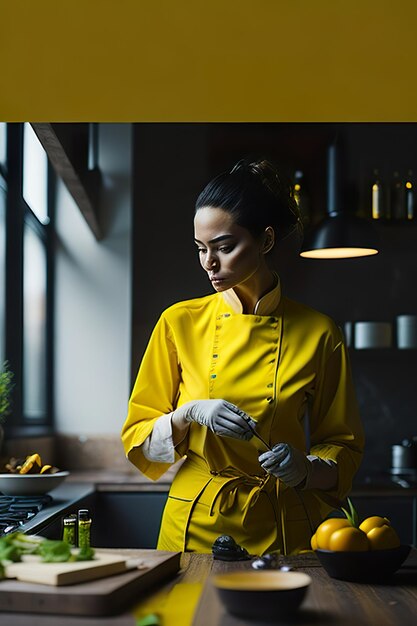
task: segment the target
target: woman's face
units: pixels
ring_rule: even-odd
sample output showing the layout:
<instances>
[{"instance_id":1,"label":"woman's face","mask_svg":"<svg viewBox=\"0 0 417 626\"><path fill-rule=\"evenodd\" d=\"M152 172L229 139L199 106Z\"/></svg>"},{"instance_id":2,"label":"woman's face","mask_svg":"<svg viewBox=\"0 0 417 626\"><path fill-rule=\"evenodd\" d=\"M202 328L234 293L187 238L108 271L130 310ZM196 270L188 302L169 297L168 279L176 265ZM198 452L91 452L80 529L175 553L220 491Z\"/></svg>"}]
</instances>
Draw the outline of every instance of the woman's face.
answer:
<instances>
[{"instance_id":1,"label":"woman's face","mask_svg":"<svg viewBox=\"0 0 417 626\"><path fill-rule=\"evenodd\" d=\"M236 224L229 213L219 208L203 207L198 210L195 216L194 223L195 241L198 248L200 262L215 290L221 292L256 279L258 272L264 271L266 267L264 253L265 237L254 238L247 229Z\"/></svg>"}]
</instances>

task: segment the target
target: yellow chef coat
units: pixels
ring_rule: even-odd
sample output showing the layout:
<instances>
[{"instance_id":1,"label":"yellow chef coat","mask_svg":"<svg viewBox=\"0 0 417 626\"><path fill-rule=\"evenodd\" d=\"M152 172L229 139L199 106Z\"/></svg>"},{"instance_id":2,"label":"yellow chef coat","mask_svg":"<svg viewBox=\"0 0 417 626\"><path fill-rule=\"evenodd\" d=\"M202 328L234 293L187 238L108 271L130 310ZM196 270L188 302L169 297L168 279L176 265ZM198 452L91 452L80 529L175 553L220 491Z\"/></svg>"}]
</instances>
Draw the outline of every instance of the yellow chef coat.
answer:
<instances>
[{"instance_id":1,"label":"yellow chef coat","mask_svg":"<svg viewBox=\"0 0 417 626\"><path fill-rule=\"evenodd\" d=\"M361 460L364 440L347 354L340 330L330 318L306 306L280 295L272 314L266 315L237 313L230 300L219 293L178 303L165 310L155 327L140 367L130 400L128 415L122 430L122 438L127 456L146 476L157 480L168 468L170 464L148 461L140 446L150 434L156 419L191 400L222 398L237 405L257 421L257 431L270 444L286 442L307 453L335 461L338 467L338 485L333 491L290 488L260 467L258 455L266 450L255 436L249 442L217 436L207 428L192 422L186 438L176 449L176 460L186 457L173 481L163 516L158 544L158 549L210 552L213 541L221 534L229 534L252 554L260 554L277 549L289 555L308 548L311 535L320 522L349 492L352 480ZM309 418L307 426L305 420L307 404ZM312 444L310 450L306 449L308 438Z\"/></svg>"}]
</instances>

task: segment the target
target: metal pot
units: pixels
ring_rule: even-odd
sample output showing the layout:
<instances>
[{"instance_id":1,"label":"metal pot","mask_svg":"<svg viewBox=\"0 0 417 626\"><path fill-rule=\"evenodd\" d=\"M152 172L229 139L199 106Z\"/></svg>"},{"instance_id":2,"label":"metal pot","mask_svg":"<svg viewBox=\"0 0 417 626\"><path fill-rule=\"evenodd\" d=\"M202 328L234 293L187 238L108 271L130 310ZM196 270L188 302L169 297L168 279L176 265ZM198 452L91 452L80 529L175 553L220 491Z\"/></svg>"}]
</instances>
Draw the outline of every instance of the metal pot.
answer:
<instances>
[{"instance_id":1,"label":"metal pot","mask_svg":"<svg viewBox=\"0 0 417 626\"><path fill-rule=\"evenodd\" d=\"M417 473L417 436L402 440L401 444L392 446L392 464L391 471L393 474L410 473Z\"/></svg>"}]
</instances>

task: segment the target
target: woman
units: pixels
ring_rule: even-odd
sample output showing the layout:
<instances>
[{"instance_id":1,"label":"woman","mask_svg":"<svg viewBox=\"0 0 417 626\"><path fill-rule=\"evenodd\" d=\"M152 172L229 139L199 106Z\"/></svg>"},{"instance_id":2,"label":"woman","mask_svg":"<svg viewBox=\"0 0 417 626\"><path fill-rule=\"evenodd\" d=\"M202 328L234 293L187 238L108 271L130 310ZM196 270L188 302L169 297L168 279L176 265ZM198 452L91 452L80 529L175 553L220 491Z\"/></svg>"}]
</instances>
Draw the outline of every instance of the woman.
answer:
<instances>
[{"instance_id":1,"label":"woman","mask_svg":"<svg viewBox=\"0 0 417 626\"><path fill-rule=\"evenodd\" d=\"M162 520L158 549L210 552L213 541L221 534L228 534L254 555L276 550L289 554L308 549L311 535L321 520L345 498L362 457L363 437L346 350L340 330L330 318L283 296L278 275L268 265L268 255L278 241L300 226L299 211L290 189L282 185L274 167L266 160L250 162L241 161L229 172L221 174L208 184L197 199L194 226L200 262L216 293L176 304L166 310L157 323L144 356L131 397L122 436L127 456L146 476L156 480L178 459L186 457L173 481Z\"/></svg>"}]
</instances>

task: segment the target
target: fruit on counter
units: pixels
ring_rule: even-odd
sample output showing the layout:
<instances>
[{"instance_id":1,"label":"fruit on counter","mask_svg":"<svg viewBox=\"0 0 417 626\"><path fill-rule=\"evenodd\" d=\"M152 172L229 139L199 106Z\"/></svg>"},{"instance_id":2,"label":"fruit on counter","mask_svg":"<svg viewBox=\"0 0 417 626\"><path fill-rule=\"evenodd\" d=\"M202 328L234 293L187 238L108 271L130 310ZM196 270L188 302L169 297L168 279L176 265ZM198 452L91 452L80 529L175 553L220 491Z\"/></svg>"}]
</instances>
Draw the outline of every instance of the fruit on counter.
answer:
<instances>
[{"instance_id":1,"label":"fruit on counter","mask_svg":"<svg viewBox=\"0 0 417 626\"><path fill-rule=\"evenodd\" d=\"M19 473L22 474L35 473L39 473L42 466L42 462L40 457L37 453L31 455L27 457L23 464L20 468Z\"/></svg>"},{"instance_id":2,"label":"fruit on counter","mask_svg":"<svg viewBox=\"0 0 417 626\"><path fill-rule=\"evenodd\" d=\"M6 473L21 474L53 474L59 472L60 469L49 464L42 465L42 461L40 456L37 452L28 456L24 459L12 457L5 466Z\"/></svg>"},{"instance_id":3,"label":"fruit on counter","mask_svg":"<svg viewBox=\"0 0 417 626\"><path fill-rule=\"evenodd\" d=\"M370 550L388 549L400 547L401 543L398 535L387 518L383 518L378 516L373 516L366 519L359 526L366 533Z\"/></svg>"},{"instance_id":4,"label":"fruit on counter","mask_svg":"<svg viewBox=\"0 0 417 626\"><path fill-rule=\"evenodd\" d=\"M376 516L373 516L366 518L359 524L359 528L367 534L371 529L385 525L390 525L390 521L386 517Z\"/></svg>"},{"instance_id":5,"label":"fruit on counter","mask_svg":"<svg viewBox=\"0 0 417 626\"><path fill-rule=\"evenodd\" d=\"M337 530L330 536L329 543L329 549L333 551L366 551L369 549L367 535L359 529L352 526L346 526Z\"/></svg>"},{"instance_id":6,"label":"fruit on counter","mask_svg":"<svg viewBox=\"0 0 417 626\"><path fill-rule=\"evenodd\" d=\"M383 525L383 526L372 529L367 533L367 536L371 550L388 549L400 547L401 543L398 535L391 525Z\"/></svg>"},{"instance_id":7,"label":"fruit on counter","mask_svg":"<svg viewBox=\"0 0 417 626\"><path fill-rule=\"evenodd\" d=\"M315 540L318 548L323 549L330 549L329 543L331 537L333 533L342 528L350 525L347 518L330 518L321 523L316 531L315 536Z\"/></svg>"},{"instance_id":8,"label":"fruit on counter","mask_svg":"<svg viewBox=\"0 0 417 626\"><path fill-rule=\"evenodd\" d=\"M356 509L348 497L349 511L343 508L344 517L330 518L320 524L311 538L311 548L315 550L319 549L335 551L359 551L376 550L396 548L400 546L400 539L387 517L371 516L359 523L359 518Z\"/></svg>"}]
</instances>

